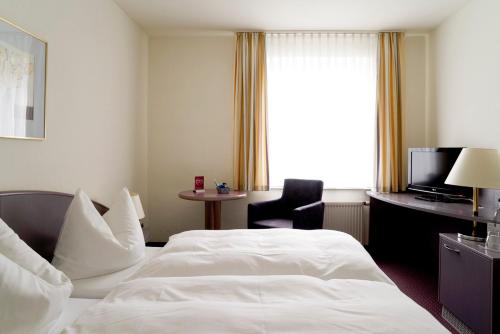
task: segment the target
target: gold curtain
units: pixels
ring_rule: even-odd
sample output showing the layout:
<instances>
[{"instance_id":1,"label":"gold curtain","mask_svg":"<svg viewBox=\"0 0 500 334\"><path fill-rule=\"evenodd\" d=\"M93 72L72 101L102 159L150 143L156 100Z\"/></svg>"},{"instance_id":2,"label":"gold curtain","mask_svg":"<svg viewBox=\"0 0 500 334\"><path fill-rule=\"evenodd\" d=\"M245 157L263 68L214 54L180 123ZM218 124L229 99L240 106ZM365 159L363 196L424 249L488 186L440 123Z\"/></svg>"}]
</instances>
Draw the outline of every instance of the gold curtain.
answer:
<instances>
[{"instance_id":1,"label":"gold curtain","mask_svg":"<svg viewBox=\"0 0 500 334\"><path fill-rule=\"evenodd\" d=\"M399 32L383 32L379 34L378 45L378 68L377 91L377 115L376 190L382 192L396 192L404 190L404 184L403 165L404 161L403 142L404 138L403 129L404 120L403 105L403 90L404 75L403 71L404 47L403 42L404 34Z\"/></svg>"},{"instance_id":2,"label":"gold curtain","mask_svg":"<svg viewBox=\"0 0 500 334\"><path fill-rule=\"evenodd\" d=\"M269 182L267 140L267 89L265 39L265 34L261 32L257 33L243 32L237 34L234 83L234 108L235 116L234 133L235 137L234 168L234 187L240 190L269 190Z\"/></svg>"}]
</instances>

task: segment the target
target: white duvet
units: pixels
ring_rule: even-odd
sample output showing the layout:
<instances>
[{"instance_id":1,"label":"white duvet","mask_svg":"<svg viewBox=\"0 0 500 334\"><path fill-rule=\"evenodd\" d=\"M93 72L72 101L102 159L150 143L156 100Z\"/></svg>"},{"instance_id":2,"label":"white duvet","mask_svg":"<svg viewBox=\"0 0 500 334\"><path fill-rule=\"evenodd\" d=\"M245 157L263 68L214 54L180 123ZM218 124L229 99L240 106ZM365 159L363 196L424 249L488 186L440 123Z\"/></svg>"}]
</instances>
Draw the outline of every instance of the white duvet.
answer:
<instances>
[{"instance_id":1,"label":"white duvet","mask_svg":"<svg viewBox=\"0 0 500 334\"><path fill-rule=\"evenodd\" d=\"M357 280L323 280L307 276L221 276L154 278L144 278L122 283L100 302L86 311L65 333L264 333L398 333L418 334L449 333L431 315L403 294L393 285L380 282Z\"/></svg>"},{"instance_id":2,"label":"white duvet","mask_svg":"<svg viewBox=\"0 0 500 334\"><path fill-rule=\"evenodd\" d=\"M335 278L360 279L393 283L376 264L361 244L351 236L343 232L326 230L263 229L261 230L235 230L207 231L201 230L184 232L171 237L168 243L155 258L146 263L132 278L147 277L180 277L218 275L308 275L326 280Z\"/></svg>"}]
</instances>

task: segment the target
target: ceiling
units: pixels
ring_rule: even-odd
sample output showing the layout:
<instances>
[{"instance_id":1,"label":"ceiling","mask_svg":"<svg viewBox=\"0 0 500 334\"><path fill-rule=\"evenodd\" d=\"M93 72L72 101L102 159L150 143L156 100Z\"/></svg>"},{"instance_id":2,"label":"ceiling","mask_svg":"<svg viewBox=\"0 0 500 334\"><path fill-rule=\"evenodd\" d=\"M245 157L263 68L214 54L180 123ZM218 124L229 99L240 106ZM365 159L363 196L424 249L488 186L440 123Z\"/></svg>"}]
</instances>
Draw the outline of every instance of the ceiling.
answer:
<instances>
[{"instance_id":1,"label":"ceiling","mask_svg":"<svg viewBox=\"0 0 500 334\"><path fill-rule=\"evenodd\" d=\"M162 35L177 32L222 31L247 31L314 30L427 30L436 27L447 17L465 5L470 0L114 0L122 9L151 35Z\"/></svg>"}]
</instances>

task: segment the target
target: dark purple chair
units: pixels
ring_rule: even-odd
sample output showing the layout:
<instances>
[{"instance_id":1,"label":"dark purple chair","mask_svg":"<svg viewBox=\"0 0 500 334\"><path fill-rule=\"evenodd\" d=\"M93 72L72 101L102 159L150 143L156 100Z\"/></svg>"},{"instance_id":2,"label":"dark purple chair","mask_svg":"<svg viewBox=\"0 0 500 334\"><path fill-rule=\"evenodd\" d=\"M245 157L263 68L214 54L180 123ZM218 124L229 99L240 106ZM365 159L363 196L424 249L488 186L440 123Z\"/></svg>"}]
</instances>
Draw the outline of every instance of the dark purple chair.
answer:
<instances>
[{"instance_id":1,"label":"dark purple chair","mask_svg":"<svg viewBox=\"0 0 500 334\"><path fill-rule=\"evenodd\" d=\"M274 200L248 204L248 229L278 228L285 228L304 229L308 230L315 229L322 229L323 225L324 208L324 204L321 200L323 191L323 182L319 180L286 179L284 185L283 192L281 198Z\"/></svg>"}]
</instances>

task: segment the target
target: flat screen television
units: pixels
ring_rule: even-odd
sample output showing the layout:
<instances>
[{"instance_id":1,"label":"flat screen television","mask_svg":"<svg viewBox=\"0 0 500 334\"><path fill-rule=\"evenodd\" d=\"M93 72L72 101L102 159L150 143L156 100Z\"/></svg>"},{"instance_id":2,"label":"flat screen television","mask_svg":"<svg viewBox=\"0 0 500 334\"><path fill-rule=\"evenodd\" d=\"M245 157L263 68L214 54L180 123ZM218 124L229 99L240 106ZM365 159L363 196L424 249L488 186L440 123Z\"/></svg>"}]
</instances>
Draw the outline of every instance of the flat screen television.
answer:
<instances>
[{"instance_id":1,"label":"flat screen television","mask_svg":"<svg viewBox=\"0 0 500 334\"><path fill-rule=\"evenodd\" d=\"M423 192L438 196L439 195L450 198L456 197L461 198L471 198L473 190L469 187L456 186L445 184L445 181L460 153L463 148L410 148L408 154L408 189L416 191Z\"/></svg>"}]
</instances>

